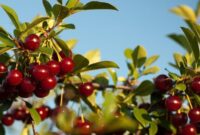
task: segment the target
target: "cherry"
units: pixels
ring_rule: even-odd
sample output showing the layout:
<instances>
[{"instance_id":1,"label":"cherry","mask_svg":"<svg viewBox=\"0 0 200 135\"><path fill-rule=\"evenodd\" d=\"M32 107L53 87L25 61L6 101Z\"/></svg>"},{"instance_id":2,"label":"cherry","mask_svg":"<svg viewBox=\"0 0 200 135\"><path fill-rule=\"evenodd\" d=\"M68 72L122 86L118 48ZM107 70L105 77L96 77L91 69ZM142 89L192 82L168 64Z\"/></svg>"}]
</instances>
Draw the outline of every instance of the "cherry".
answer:
<instances>
[{"instance_id":1,"label":"cherry","mask_svg":"<svg viewBox=\"0 0 200 135\"><path fill-rule=\"evenodd\" d=\"M27 93L31 93L35 90L36 86L36 84L31 78L27 78L27 77L23 79L20 85L20 91Z\"/></svg>"},{"instance_id":2,"label":"cherry","mask_svg":"<svg viewBox=\"0 0 200 135\"><path fill-rule=\"evenodd\" d=\"M174 126L177 126L175 127L181 126L186 124L188 119L187 114L182 112L183 113L177 113L173 115L172 116L172 122Z\"/></svg>"},{"instance_id":3,"label":"cherry","mask_svg":"<svg viewBox=\"0 0 200 135\"><path fill-rule=\"evenodd\" d=\"M41 81L47 78L48 76L49 78L49 71L48 66L44 65L37 65L35 66L34 67L32 72L32 76L33 76L35 80Z\"/></svg>"},{"instance_id":4,"label":"cherry","mask_svg":"<svg viewBox=\"0 0 200 135\"><path fill-rule=\"evenodd\" d=\"M3 122L1 123L7 126L11 126L14 122L14 119L12 115L10 114L7 114L3 115L1 121Z\"/></svg>"},{"instance_id":5,"label":"cherry","mask_svg":"<svg viewBox=\"0 0 200 135\"><path fill-rule=\"evenodd\" d=\"M52 76L53 75L56 75L60 73L60 66L59 62L55 61L49 61L47 64L50 72Z\"/></svg>"},{"instance_id":6,"label":"cherry","mask_svg":"<svg viewBox=\"0 0 200 135\"><path fill-rule=\"evenodd\" d=\"M191 87L193 91L194 92L198 94L200 94L200 77L195 77L192 82L191 85Z\"/></svg>"},{"instance_id":7,"label":"cherry","mask_svg":"<svg viewBox=\"0 0 200 135\"><path fill-rule=\"evenodd\" d=\"M179 109L181 107L182 103L181 99L177 96L169 96L165 101L165 105L168 111L175 111Z\"/></svg>"},{"instance_id":8,"label":"cherry","mask_svg":"<svg viewBox=\"0 0 200 135\"><path fill-rule=\"evenodd\" d=\"M86 135L90 134L91 127L91 123L85 119L83 120L82 121L81 117L78 117L75 121L74 127L78 130L78 133L82 135Z\"/></svg>"},{"instance_id":9,"label":"cherry","mask_svg":"<svg viewBox=\"0 0 200 135\"><path fill-rule=\"evenodd\" d=\"M15 70L11 70L7 76L6 80L8 84L12 86L16 86L20 84L22 81L23 77L22 73L18 70L14 69Z\"/></svg>"},{"instance_id":10,"label":"cherry","mask_svg":"<svg viewBox=\"0 0 200 135\"><path fill-rule=\"evenodd\" d=\"M48 118L50 116L52 111L50 107L45 105L41 106L43 107L45 112L47 115Z\"/></svg>"},{"instance_id":11,"label":"cherry","mask_svg":"<svg viewBox=\"0 0 200 135\"><path fill-rule=\"evenodd\" d=\"M93 93L94 89L94 87L92 83L91 82L87 82L87 83L80 84L79 86L79 90L80 94L87 97L91 95Z\"/></svg>"},{"instance_id":12,"label":"cherry","mask_svg":"<svg viewBox=\"0 0 200 135\"><path fill-rule=\"evenodd\" d=\"M43 120L47 118L49 114L48 113L46 110L46 107L40 106L42 107L40 107L36 109L39 114L41 118L41 120Z\"/></svg>"},{"instance_id":13,"label":"cherry","mask_svg":"<svg viewBox=\"0 0 200 135\"><path fill-rule=\"evenodd\" d=\"M27 98L32 96L33 94L33 92L24 92L21 90L20 89L18 95L23 98Z\"/></svg>"},{"instance_id":14,"label":"cherry","mask_svg":"<svg viewBox=\"0 0 200 135\"><path fill-rule=\"evenodd\" d=\"M7 67L2 63L0 63L0 77L4 76L7 71Z\"/></svg>"},{"instance_id":15,"label":"cherry","mask_svg":"<svg viewBox=\"0 0 200 135\"><path fill-rule=\"evenodd\" d=\"M40 65L36 62L32 63L31 63L28 68L28 73L32 75L33 70L35 66Z\"/></svg>"},{"instance_id":16,"label":"cherry","mask_svg":"<svg viewBox=\"0 0 200 135\"><path fill-rule=\"evenodd\" d=\"M28 110L24 109L26 108L20 107L18 108L13 111L13 115L14 119L18 120L22 120L22 121L26 119L26 116L27 112L26 111Z\"/></svg>"},{"instance_id":17,"label":"cherry","mask_svg":"<svg viewBox=\"0 0 200 135\"><path fill-rule=\"evenodd\" d=\"M192 123L195 123L200 122L200 108L194 108L190 110L188 114L190 119Z\"/></svg>"},{"instance_id":18,"label":"cherry","mask_svg":"<svg viewBox=\"0 0 200 135\"><path fill-rule=\"evenodd\" d=\"M74 63L72 59L68 57L64 58L60 63L61 68L61 72L62 74L66 74L72 72L74 69Z\"/></svg>"},{"instance_id":19,"label":"cherry","mask_svg":"<svg viewBox=\"0 0 200 135\"><path fill-rule=\"evenodd\" d=\"M56 77L52 76L54 77L48 77L42 81L41 80L41 84L40 84L42 89L46 91L46 90L50 90L54 88L56 86L57 82Z\"/></svg>"},{"instance_id":20,"label":"cherry","mask_svg":"<svg viewBox=\"0 0 200 135\"><path fill-rule=\"evenodd\" d=\"M24 47L29 50L34 51L39 48L40 44L40 37L35 34L32 34L26 37Z\"/></svg>"},{"instance_id":21,"label":"cherry","mask_svg":"<svg viewBox=\"0 0 200 135\"><path fill-rule=\"evenodd\" d=\"M162 75L157 76L154 81L156 89L157 89L162 92L163 92L167 91L171 89L173 85L173 83L172 79L167 76L162 74Z\"/></svg>"},{"instance_id":22,"label":"cherry","mask_svg":"<svg viewBox=\"0 0 200 135\"><path fill-rule=\"evenodd\" d=\"M182 130L182 135L197 135L197 131L195 126L191 124L188 124L184 126Z\"/></svg>"},{"instance_id":23,"label":"cherry","mask_svg":"<svg viewBox=\"0 0 200 135\"><path fill-rule=\"evenodd\" d=\"M37 87L35 91L34 92L34 93L37 97L42 98L48 96L49 92L49 90L43 90L40 86L38 89Z\"/></svg>"}]
</instances>

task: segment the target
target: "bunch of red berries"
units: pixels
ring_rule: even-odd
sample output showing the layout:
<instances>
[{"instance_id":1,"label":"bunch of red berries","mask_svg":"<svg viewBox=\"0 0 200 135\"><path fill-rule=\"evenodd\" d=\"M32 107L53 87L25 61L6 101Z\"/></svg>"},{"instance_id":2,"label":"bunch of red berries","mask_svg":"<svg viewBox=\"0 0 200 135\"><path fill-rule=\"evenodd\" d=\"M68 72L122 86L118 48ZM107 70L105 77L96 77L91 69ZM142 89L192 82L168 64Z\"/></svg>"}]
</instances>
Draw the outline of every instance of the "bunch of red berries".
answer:
<instances>
[{"instance_id":1,"label":"bunch of red berries","mask_svg":"<svg viewBox=\"0 0 200 135\"><path fill-rule=\"evenodd\" d=\"M185 91L186 92L182 92L174 90L175 89L174 86L173 82L171 78L165 75L159 75L154 81L156 89L163 94L167 95L168 96L165 100L165 107L169 113L170 114L169 119L172 123L177 129L178 133L181 133L181 135L196 135L198 131L198 123L200 123L200 107L191 99L190 98L191 93L193 93L200 94L200 77L195 77L190 81L185 81L187 87ZM187 101L189 109L184 109L182 104L183 104L184 101Z\"/></svg>"}]
</instances>

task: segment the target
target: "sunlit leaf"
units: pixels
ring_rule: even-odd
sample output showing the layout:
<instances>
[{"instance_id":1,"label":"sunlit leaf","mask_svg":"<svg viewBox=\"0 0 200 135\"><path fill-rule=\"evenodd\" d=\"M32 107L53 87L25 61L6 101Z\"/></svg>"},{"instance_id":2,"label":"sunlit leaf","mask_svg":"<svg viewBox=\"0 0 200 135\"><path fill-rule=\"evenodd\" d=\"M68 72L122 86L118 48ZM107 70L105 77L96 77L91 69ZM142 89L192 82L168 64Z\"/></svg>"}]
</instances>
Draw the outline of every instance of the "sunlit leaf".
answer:
<instances>
[{"instance_id":1,"label":"sunlit leaf","mask_svg":"<svg viewBox=\"0 0 200 135\"><path fill-rule=\"evenodd\" d=\"M92 64L100 61L101 57L100 50L96 49L97 50L91 50L84 54L85 57L89 60L89 64Z\"/></svg>"}]
</instances>

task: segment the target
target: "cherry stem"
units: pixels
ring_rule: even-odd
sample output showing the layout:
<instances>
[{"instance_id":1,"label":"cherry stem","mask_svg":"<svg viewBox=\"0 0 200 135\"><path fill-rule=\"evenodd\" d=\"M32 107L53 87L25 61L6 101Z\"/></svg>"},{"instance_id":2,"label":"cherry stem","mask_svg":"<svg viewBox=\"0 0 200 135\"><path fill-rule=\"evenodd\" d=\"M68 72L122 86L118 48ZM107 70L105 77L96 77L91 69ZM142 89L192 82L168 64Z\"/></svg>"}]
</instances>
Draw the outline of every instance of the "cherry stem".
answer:
<instances>
[{"instance_id":1,"label":"cherry stem","mask_svg":"<svg viewBox=\"0 0 200 135\"><path fill-rule=\"evenodd\" d=\"M188 95L186 93L186 98L189 104L190 109L194 108L193 107L193 106L190 99Z\"/></svg>"},{"instance_id":2,"label":"cherry stem","mask_svg":"<svg viewBox=\"0 0 200 135\"><path fill-rule=\"evenodd\" d=\"M34 124L34 121L31 121L32 128L33 132L33 135L37 135Z\"/></svg>"},{"instance_id":3,"label":"cherry stem","mask_svg":"<svg viewBox=\"0 0 200 135\"><path fill-rule=\"evenodd\" d=\"M63 89L62 87L61 92L60 105L60 107L63 106L63 101L64 91L64 87Z\"/></svg>"}]
</instances>

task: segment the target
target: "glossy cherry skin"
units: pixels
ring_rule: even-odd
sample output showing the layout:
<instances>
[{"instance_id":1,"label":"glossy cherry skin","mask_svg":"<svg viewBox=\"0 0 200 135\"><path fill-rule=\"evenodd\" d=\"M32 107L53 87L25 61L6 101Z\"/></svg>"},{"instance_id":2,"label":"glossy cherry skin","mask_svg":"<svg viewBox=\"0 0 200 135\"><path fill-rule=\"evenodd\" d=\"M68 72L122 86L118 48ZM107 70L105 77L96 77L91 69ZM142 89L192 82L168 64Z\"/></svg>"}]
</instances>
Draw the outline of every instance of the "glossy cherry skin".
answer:
<instances>
[{"instance_id":1,"label":"glossy cherry skin","mask_svg":"<svg viewBox=\"0 0 200 135\"><path fill-rule=\"evenodd\" d=\"M191 85L192 91L198 94L200 94L200 77L195 77L191 83Z\"/></svg>"},{"instance_id":2,"label":"glossy cherry skin","mask_svg":"<svg viewBox=\"0 0 200 135\"><path fill-rule=\"evenodd\" d=\"M200 108L194 108L190 110L188 114L189 117L192 123L195 123L200 122Z\"/></svg>"},{"instance_id":3,"label":"glossy cherry skin","mask_svg":"<svg viewBox=\"0 0 200 135\"><path fill-rule=\"evenodd\" d=\"M165 101L165 105L167 110L170 111L176 111L181 107L182 103L181 99L177 96L169 96Z\"/></svg>"},{"instance_id":4,"label":"glossy cherry skin","mask_svg":"<svg viewBox=\"0 0 200 135\"><path fill-rule=\"evenodd\" d=\"M80 84L79 87L79 91L80 95L88 97L89 96L93 93L94 89L94 87L92 83L91 82L87 82L87 83Z\"/></svg>"},{"instance_id":5,"label":"glossy cherry skin","mask_svg":"<svg viewBox=\"0 0 200 135\"><path fill-rule=\"evenodd\" d=\"M27 111L25 108L21 107L18 108L13 111L13 116L15 120L21 120L22 121L26 119Z\"/></svg>"},{"instance_id":6,"label":"glossy cherry skin","mask_svg":"<svg viewBox=\"0 0 200 135\"><path fill-rule=\"evenodd\" d=\"M31 76L32 74L33 70L35 66L40 65L36 62L32 63L31 63L28 68L28 72Z\"/></svg>"},{"instance_id":7,"label":"glossy cherry skin","mask_svg":"<svg viewBox=\"0 0 200 135\"><path fill-rule=\"evenodd\" d=\"M60 63L61 70L61 74L65 74L70 73L74 70L74 65L75 67L73 60L71 58L67 57L63 59L62 60Z\"/></svg>"},{"instance_id":8,"label":"glossy cherry skin","mask_svg":"<svg viewBox=\"0 0 200 135\"><path fill-rule=\"evenodd\" d=\"M43 81L42 80L40 85L42 89L46 91L46 90L50 90L54 88L56 86L57 82L56 77L54 76L49 77L45 78Z\"/></svg>"},{"instance_id":9,"label":"glossy cherry skin","mask_svg":"<svg viewBox=\"0 0 200 135\"><path fill-rule=\"evenodd\" d=\"M39 114L41 118L41 120L42 120L46 119L49 115L47 111L46 112L46 107L40 106L42 107L40 107L36 109Z\"/></svg>"},{"instance_id":10,"label":"glossy cherry skin","mask_svg":"<svg viewBox=\"0 0 200 135\"><path fill-rule=\"evenodd\" d=\"M39 88L36 88L35 92L34 90L34 94L39 98L43 98L47 96L48 96L49 92L49 90L43 90L40 86Z\"/></svg>"},{"instance_id":11,"label":"glossy cherry skin","mask_svg":"<svg viewBox=\"0 0 200 135\"><path fill-rule=\"evenodd\" d=\"M22 73L18 70L14 70L16 69L12 70L11 70L7 76L6 80L8 84L12 86L16 86L20 84L22 82L23 78L23 77Z\"/></svg>"},{"instance_id":12,"label":"glossy cherry skin","mask_svg":"<svg viewBox=\"0 0 200 135\"><path fill-rule=\"evenodd\" d=\"M84 122L81 118L82 117L78 117L75 121L74 127L76 128L78 133L81 135L89 135L91 131L91 123L85 119L84 118Z\"/></svg>"},{"instance_id":13,"label":"glossy cherry skin","mask_svg":"<svg viewBox=\"0 0 200 135\"><path fill-rule=\"evenodd\" d=\"M176 125L176 127L185 125L187 122L188 118L186 113L180 112L182 113L177 113L173 115L172 116L172 122L175 127Z\"/></svg>"},{"instance_id":14,"label":"glossy cherry skin","mask_svg":"<svg viewBox=\"0 0 200 135\"><path fill-rule=\"evenodd\" d=\"M45 79L50 76L50 75L49 71L48 66L44 65L37 65L35 66L34 67L32 72L32 76L33 76L35 80L41 81Z\"/></svg>"},{"instance_id":15,"label":"glossy cherry skin","mask_svg":"<svg viewBox=\"0 0 200 135\"><path fill-rule=\"evenodd\" d=\"M197 131L195 126L191 124L189 124L185 125L182 129L182 135L197 135Z\"/></svg>"},{"instance_id":16,"label":"glossy cherry skin","mask_svg":"<svg viewBox=\"0 0 200 135\"><path fill-rule=\"evenodd\" d=\"M32 93L36 88L36 82L34 82L31 78L27 78L27 77L23 79L20 85L20 91L27 93Z\"/></svg>"},{"instance_id":17,"label":"glossy cherry skin","mask_svg":"<svg viewBox=\"0 0 200 135\"><path fill-rule=\"evenodd\" d=\"M7 71L7 67L2 63L0 63L0 77L3 77Z\"/></svg>"},{"instance_id":18,"label":"glossy cherry skin","mask_svg":"<svg viewBox=\"0 0 200 135\"><path fill-rule=\"evenodd\" d=\"M157 76L154 81L154 82L156 89L157 89L162 92L165 92L171 89L173 85L173 83L172 79L171 79L167 76L162 74L162 75Z\"/></svg>"},{"instance_id":19,"label":"glossy cherry skin","mask_svg":"<svg viewBox=\"0 0 200 135\"><path fill-rule=\"evenodd\" d=\"M32 34L26 37L24 47L29 50L34 51L39 48L40 44L40 37L35 34Z\"/></svg>"},{"instance_id":20,"label":"glossy cherry skin","mask_svg":"<svg viewBox=\"0 0 200 135\"><path fill-rule=\"evenodd\" d=\"M52 75L56 75L60 73L60 66L59 62L52 60L54 61L49 61L47 64L48 67L51 75L54 76Z\"/></svg>"},{"instance_id":21,"label":"glossy cherry skin","mask_svg":"<svg viewBox=\"0 0 200 135\"><path fill-rule=\"evenodd\" d=\"M4 115L3 114L1 121L3 122L1 123L7 126L11 126L14 122L14 119L12 115L8 114Z\"/></svg>"}]
</instances>

